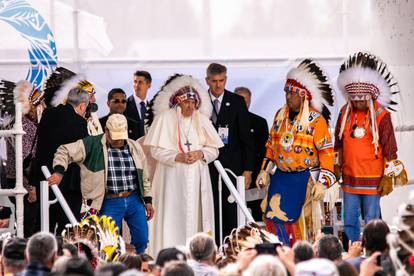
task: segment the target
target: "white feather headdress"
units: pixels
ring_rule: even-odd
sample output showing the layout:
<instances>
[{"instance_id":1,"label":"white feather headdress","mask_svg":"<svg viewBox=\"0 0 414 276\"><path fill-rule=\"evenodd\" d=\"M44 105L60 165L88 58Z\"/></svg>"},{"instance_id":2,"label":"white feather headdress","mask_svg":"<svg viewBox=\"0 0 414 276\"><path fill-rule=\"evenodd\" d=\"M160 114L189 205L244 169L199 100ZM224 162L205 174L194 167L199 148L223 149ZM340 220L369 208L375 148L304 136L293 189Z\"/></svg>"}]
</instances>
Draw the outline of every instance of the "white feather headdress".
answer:
<instances>
[{"instance_id":1,"label":"white feather headdress","mask_svg":"<svg viewBox=\"0 0 414 276\"><path fill-rule=\"evenodd\" d=\"M212 107L208 93L201 85L198 80L189 75L179 75L162 88L156 95L152 108L154 113L154 117L171 108L171 100L180 89L184 87L188 86L192 88L197 92L200 99L199 112L210 118L212 111Z\"/></svg>"}]
</instances>

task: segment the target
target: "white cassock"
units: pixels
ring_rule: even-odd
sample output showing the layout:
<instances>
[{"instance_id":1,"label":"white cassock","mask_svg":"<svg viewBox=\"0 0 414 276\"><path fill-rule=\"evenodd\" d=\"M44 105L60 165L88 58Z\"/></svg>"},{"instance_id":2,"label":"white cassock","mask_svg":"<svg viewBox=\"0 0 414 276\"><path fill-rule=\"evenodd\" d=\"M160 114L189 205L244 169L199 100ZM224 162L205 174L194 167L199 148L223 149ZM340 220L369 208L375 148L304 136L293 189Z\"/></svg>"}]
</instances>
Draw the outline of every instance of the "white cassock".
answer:
<instances>
[{"instance_id":1,"label":"white cassock","mask_svg":"<svg viewBox=\"0 0 414 276\"><path fill-rule=\"evenodd\" d=\"M219 153L218 149L224 145L209 119L198 111L194 111L192 117L184 118L179 108L166 111L156 116L144 140L144 144L151 147L151 155L157 161L154 175L152 180L153 200L155 215L149 229L149 251L152 256L156 256L161 249L179 245L186 245L187 239L199 232L209 233L214 236L214 207L212 190L208 164L216 159ZM176 155L181 152L188 152L187 142L191 143L190 151L201 150L204 155L204 159L191 164L180 163L175 161Z\"/></svg>"}]
</instances>

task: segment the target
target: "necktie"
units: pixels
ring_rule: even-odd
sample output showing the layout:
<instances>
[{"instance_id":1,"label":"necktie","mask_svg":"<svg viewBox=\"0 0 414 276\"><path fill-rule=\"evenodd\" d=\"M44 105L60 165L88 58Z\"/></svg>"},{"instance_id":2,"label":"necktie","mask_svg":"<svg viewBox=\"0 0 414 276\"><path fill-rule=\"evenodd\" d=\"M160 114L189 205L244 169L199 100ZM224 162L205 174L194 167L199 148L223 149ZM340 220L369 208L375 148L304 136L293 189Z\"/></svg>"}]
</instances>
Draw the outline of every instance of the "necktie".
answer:
<instances>
[{"instance_id":1,"label":"necktie","mask_svg":"<svg viewBox=\"0 0 414 276\"><path fill-rule=\"evenodd\" d=\"M146 113L146 109L145 102L142 101L140 104L140 130L143 135L144 133L144 122L146 115L145 117Z\"/></svg>"},{"instance_id":2,"label":"necktie","mask_svg":"<svg viewBox=\"0 0 414 276\"><path fill-rule=\"evenodd\" d=\"M217 122L217 118L220 110L220 103L218 99L213 100L214 108L212 116L213 123L216 123Z\"/></svg>"}]
</instances>

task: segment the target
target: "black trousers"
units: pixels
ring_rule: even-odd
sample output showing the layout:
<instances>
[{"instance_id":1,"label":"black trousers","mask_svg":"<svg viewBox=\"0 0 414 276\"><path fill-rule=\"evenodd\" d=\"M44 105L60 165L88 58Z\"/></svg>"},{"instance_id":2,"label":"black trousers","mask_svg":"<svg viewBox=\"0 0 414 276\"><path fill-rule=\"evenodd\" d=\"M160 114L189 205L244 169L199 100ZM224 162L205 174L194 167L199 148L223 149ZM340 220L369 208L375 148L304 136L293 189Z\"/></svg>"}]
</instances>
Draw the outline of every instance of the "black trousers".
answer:
<instances>
[{"instance_id":1,"label":"black trousers","mask_svg":"<svg viewBox=\"0 0 414 276\"><path fill-rule=\"evenodd\" d=\"M223 228L223 239L230 234L233 229L237 227L237 202L229 203L228 200L230 193L226 185L223 180L222 185L222 208L223 214L222 218ZM213 164L210 164L209 167L213 193L214 203L215 225L215 239L218 246L220 245L220 238L219 209L219 202L218 183L218 179L219 175L216 169Z\"/></svg>"},{"instance_id":2,"label":"black trousers","mask_svg":"<svg viewBox=\"0 0 414 276\"><path fill-rule=\"evenodd\" d=\"M24 236L29 237L36 233L40 231L40 197L39 188L36 189L37 200L32 203L28 202L28 194L25 195L23 200L24 204ZM7 178L7 184L5 188L10 189L15 188L16 180L11 178ZM16 206L16 200L14 196L10 196L9 198L12 203Z\"/></svg>"}]
</instances>

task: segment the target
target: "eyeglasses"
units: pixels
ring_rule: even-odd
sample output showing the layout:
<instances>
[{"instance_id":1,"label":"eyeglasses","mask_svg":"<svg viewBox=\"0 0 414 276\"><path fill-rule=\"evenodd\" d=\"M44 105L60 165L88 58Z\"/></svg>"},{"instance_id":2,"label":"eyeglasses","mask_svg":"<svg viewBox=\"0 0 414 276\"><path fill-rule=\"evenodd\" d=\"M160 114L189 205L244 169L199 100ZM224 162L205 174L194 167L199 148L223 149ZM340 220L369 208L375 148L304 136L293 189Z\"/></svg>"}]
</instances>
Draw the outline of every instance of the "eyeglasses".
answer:
<instances>
[{"instance_id":1,"label":"eyeglasses","mask_svg":"<svg viewBox=\"0 0 414 276\"><path fill-rule=\"evenodd\" d=\"M125 99L119 100L121 99L115 99L110 101L112 101L112 102L116 104L120 103L125 104L126 102L126 100Z\"/></svg>"}]
</instances>

